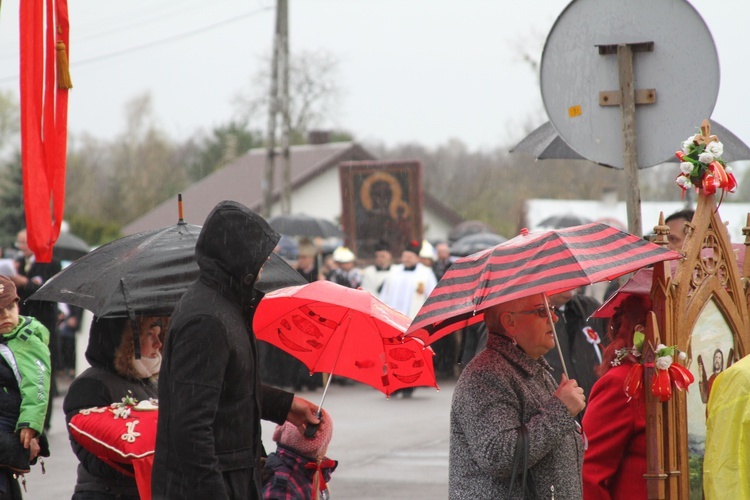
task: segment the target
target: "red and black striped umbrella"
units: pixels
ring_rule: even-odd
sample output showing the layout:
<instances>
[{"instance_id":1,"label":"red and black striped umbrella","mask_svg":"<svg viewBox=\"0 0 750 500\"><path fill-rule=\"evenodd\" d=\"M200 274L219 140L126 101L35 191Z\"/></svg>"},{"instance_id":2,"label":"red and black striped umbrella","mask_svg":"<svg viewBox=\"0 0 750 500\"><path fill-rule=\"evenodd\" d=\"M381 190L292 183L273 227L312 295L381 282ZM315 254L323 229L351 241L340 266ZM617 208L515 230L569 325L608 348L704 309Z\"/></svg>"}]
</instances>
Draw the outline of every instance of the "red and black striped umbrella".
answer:
<instances>
[{"instance_id":1,"label":"red and black striped umbrella","mask_svg":"<svg viewBox=\"0 0 750 500\"><path fill-rule=\"evenodd\" d=\"M593 223L563 229L534 232L523 231L519 236L493 247L457 260L438 283L409 327L407 334L419 337L429 344L456 330L481 321L484 315L483 310L494 305L542 293L550 295L605 280L610 280L657 262L681 258L680 254L601 223Z\"/></svg>"}]
</instances>

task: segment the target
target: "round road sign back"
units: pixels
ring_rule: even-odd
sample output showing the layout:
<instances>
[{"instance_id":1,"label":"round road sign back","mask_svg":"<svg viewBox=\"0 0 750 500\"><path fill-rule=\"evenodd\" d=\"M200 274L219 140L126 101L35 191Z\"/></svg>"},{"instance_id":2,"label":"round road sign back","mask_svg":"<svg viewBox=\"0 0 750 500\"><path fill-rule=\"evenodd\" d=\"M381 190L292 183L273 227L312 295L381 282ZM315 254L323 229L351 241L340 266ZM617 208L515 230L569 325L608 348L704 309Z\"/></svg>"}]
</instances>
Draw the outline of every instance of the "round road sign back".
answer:
<instances>
[{"instance_id":1,"label":"round road sign back","mask_svg":"<svg viewBox=\"0 0 750 500\"><path fill-rule=\"evenodd\" d=\"M636 90L656 89L656 101L651 104L637 104L635 112L638 167L646 168L666 161L689 135L696 132L702 120L711 116L718 94L720 74L718 58L712 36L700 15L686 0L573 0L560 15L547 38L541 62L541 88L544 103L548 116L562 138L574 149L589 160L623 169L622 113L620 106L600 106L600 91L619 91L618 53L600 54L599 46L612 46L653 42L653 51L633 51L633 71Z\"/></svg>"}]
</instances>

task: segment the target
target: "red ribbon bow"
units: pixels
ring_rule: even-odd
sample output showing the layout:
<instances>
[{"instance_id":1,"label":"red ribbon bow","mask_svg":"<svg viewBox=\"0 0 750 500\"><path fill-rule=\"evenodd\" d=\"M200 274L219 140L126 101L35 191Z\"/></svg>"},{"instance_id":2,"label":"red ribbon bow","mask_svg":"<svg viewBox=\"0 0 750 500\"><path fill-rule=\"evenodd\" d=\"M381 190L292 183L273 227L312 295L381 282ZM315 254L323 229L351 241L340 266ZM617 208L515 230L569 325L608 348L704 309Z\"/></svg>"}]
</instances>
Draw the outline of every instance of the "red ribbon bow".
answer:
<instances>
[{"instance_id":1,"label":"red ribbon bow","mask_svg":"<svg viewBox=\"0 0 750 500\"><path fill-rule=\"evenodd\" d=\"M305 465L305 469L314 470L314 474L317 474L319 479L319 491L323 492L327 489L327 485L323 473L323 468L333 468L336 464L335 460L327 459L319 459L315 462L310 462Z\"/></svg>"},{"instance_id":2,"label":"red ribbon bow","mask_svg":"<svg viewBox=\"0 0 750 500\"><path fill-rule=\"evenodd\" d=\"M708 166L701 180L701 185L695 187L702 189L705 194L714 194L718 188L731 193L735 192L738 185L735 177L731 172L727 172L724 166L718 161L713 161ZM680 150L674 154L680 161L684 161L685 154ZM689 174L680 174L677 178L685 176L689 178ZM680 186L683 191L683 195L687 188Z\"/></svg>"},{"instance_id":3,"label":"red ribbon bow","mask_svg":"<svg viewBox=\"0 0 750 500\"><path fill-rule=\"evenodd\" d=\"M686 390L689 385L694 382L694 377L691 372L683 366L676 363L672 363L667 370L656 369L656 373L652 380L651 389L653 395L659 398L660 402L666 402L672 397L672 384L679 390ZM624 384L624 391L628 397L638 399L640 395L640 389L643 384L643 378L644 364L637 363L632 366L626 377ZM646 366L653 367L653 363L647 363Z\"/></svg>"}]
</instances>

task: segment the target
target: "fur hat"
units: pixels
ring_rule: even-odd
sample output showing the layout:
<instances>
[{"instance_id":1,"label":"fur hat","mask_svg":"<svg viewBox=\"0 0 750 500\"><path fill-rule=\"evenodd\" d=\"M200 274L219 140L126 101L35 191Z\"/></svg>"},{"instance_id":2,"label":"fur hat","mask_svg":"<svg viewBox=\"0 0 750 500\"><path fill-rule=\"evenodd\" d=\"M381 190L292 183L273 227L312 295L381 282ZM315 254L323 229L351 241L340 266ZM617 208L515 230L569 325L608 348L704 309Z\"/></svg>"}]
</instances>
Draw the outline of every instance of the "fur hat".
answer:
<instances>
[{"instance_id":1,"label":"fur hat","mask_svg":"<svg viewBox=\"0 0 750 500\"><path fill-rule=\"evenodd\" d=\"M418 255L420 253L422 246L421 242L417 240L412 240L408 242L407 241L404 251L407 251L412 252Z\"/></svg>"},{"instance_id":2,"label":"fur hat","mask_svg":"<svg viewBox=\"0 0 750 500\"><path fill-rule=\"evenodd\" d=\"M0 309L4 309L11 305L15 301L20 301L15 285L7 276L0 275Z\"/></svg>"},{"instance_id":3,"label":"fur hat","mask_svg":"<svg viewBox=\"0 0 750 500\"><path fill-rule=\"evenodd\" d=\"M282 425L277 426L272 437L274 441L290 449L303 456L311 458L316 458L320 455L324 454L332 438L333 424L328 413L322 408L321 422L315 436L310 439L303 436L295 425L287 421Z\"/></svg>"},{"instance_id":4,"label":"fur hat","mask_svg":"<svg viewBox=\"0 0 750 500\"><path fill-rule=\"evenodd\" d=\"M333 258L335 262L343 263L354 262L356 258L354 254L351 250L346 247L340 246L334 250L333 254Z\"/></svg>"}]
</instances>

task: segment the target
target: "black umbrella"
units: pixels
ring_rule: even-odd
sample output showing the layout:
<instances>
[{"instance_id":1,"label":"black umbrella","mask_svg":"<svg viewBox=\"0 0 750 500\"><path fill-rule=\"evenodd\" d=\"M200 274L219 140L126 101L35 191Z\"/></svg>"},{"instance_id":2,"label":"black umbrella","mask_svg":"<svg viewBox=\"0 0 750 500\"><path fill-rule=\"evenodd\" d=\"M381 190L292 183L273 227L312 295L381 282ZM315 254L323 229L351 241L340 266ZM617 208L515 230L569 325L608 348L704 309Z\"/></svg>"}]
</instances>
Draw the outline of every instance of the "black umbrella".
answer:
<instances>
[{"instance_id":1,"label":"black umbrella","mask_svg":"<svg viewBox=\"0 0 750 500\"><path fill-rule=\"evenodd\" d=\"M452 243L468 235L479 233L491 233L495 231L491 226L484 222L479 220L466 220L452 227L449 232L447 237L449 242Z\"/></svg>"},{"instance_id":2,"label":"black umbrella","mask_svg":"<svg viewBox=\"0 0 750 500\"><path fill-rule=\"evenodd\" d=\"M195 261L195 246L201 227L182 222L172 226L126 236L98 248L73 263L46 283L28 299L61 302L78 306L89 310L99 317L121 317L133 315L170 315L185 290L198 276L198 267ZM272 254L268 262L264 265L262 279L256 286L259 291L266 292L287 286L306 284L305 280L278 255Z\"/></svg>"},{"instance_id":3,"label":"black umbrella","mask_svg":"<svg viewBox=\"0 0 750 500\"><path fill-rule=\"evenodd\" d=\"M594 221L584 217L570 213L566 214L554 215L546 218L537 224L535 228L542 229L559 229L587 224L594 222Z\"/></svg>"},{"instance_id":4,"label":"black umbrella","mask_svg":"<svg viewBox=\"0 0 750 500\"><path fill-rule=\"evenodd\" d=\"M285 235L296 236L330 238L332 237L343 238L345 235L337 226L327 219L309 216L304 214L287 214L271 217L268 221L270 226L278 232Z\"/></svg>"},{"instance_id":5,"label":"black umbrella","mask_svg":"<svg viewBox=\"0 0 750 500\"><path fill-rule=\"evenodd\" d=\"M468 235L458 240L450 246L450 251L451 255L464 257L507 241L507 239L497 234L485 232Z\"/></svg>"},{"instance_id":6,"label":"black umbrella","mask_svg":"<svg viewBox=\"0 0 750 500\"><path fill-rule=\"evenodd\" d=\"M89 253L90 249L89 245L82 239L68 232L61 232L53 248L53 258L59 260L74 261L83 256Z\"/></svg>"}]
</instances>

